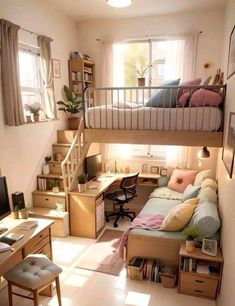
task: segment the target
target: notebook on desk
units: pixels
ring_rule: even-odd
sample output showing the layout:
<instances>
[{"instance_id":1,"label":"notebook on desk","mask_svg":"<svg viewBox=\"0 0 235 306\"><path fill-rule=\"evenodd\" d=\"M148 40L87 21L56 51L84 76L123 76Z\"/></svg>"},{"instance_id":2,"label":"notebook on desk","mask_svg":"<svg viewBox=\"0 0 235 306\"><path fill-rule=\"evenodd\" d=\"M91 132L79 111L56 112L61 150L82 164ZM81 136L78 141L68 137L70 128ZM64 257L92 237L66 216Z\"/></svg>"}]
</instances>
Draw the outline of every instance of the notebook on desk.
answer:
<instances>
[{"instance_id":1,"label":"notebook on desk","mask_svg":"<svg viewBox=\"0 0 235 306\"><path fill-rule=\"evenodd\" d=\"M26 221L19 225L18 224L18 228L23 229L21 230L26 230L26 231L31 229L37 226L38 226L38 221L36 220L32 220L34 221Z\"/></svg>"}]
</instances>

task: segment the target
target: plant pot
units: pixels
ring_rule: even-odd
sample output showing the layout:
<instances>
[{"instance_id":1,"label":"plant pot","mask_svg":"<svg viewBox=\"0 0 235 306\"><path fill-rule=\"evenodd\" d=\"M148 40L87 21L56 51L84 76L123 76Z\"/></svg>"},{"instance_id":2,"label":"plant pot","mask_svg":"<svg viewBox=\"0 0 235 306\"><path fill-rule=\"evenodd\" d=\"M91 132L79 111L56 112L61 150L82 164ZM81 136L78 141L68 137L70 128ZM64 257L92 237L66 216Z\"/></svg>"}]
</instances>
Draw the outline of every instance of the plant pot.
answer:
<instances>
[{"instance_id":1,"label":"plant pot","mask_svg":"<svg viewBox=\"0 0 235 306\"><path fill-rule=\"evenodd\" d=\"M11 217L14 219L19 219L19 211L18 210L16 211L11 211Z\"/></svg>"},{"instance_id":2,"label":"plant pot","mask_svg":"<svg viewBox=\"0 0 235 306\"><path fill-rule=\"evenodd\" d=\"M69 117L68 120L68 126L69 130L78 130L79 125L80 121L80 118L78 117Z\"/></svg>"},{"instance_id":3,"label":"plant pot","mask_svg":"<svg viewBox=\"0 0 235 306\"><path fill-rule=\"evenodd\" d=\"M29 213L27 209L23 210L20 210L19 212L22 219L28 219Z\"/></svg>"},{"instance_id":4,"label":"plant pot","mask_svg":"<svg viewBox=\"0 0 235 306\"><path fill-rule=\"evenodd\" d=\"M186 240L186 251L189 252L193 252L195 248L195 241L193 240Z\"/></svg>"},{"instance_id":5,"label":"plant pot","mask_svg":"<svg viewBox=\"0 0 235 306\"><path fill-rule=\"evenodd\" d=\"M138 86L141 87L145 86L145 78L138 78Z\"/></svg>"},{"instance_id":6,"label":"plant pot","mask_svg":"<svg viewBox=\"0 0 235 306\"><path fill-rule=\"evenodd\" d=\"M59 187L52 187L52 192L57 193L59 192Z\"/></svg>"},{"instance_id":7,"label":"plant pot","mask_svg":"<svg viewBox=\"0 0 235 306\"><path fill-rule=\"evenodd\" d=\"M33 115L34 122L39 122L40 120L40 115Z\"/></svg>"},{"instance_id":8,"label":"plant pot","mask_svg":"<svg viewBox=\"0 0 235 306\"><path fill-rule=\"evenodd\" d=\"M49 164L44 164L42 167L42 173L46 175L49 174Z\"/></svg>"},{"instance_id":9,"label":"plant pot","mask_svg":"<svg viewBox=\"0 0 235 306\"><path fill-rule=\"evenodd\" d=\"M26 115L26 122L32 122L32 118L31 115Z\"/></svg>"},{"instance_id":10,"label":"plant pot","mask_svg":"<svg viewBox=\"0 0 235 306\"><path fill-rule=\"evenodd\" d=\"M86 190L86 183L84 184L78 184L78 191L81 192L85 192Z\"/></svg>"}]
</instances>

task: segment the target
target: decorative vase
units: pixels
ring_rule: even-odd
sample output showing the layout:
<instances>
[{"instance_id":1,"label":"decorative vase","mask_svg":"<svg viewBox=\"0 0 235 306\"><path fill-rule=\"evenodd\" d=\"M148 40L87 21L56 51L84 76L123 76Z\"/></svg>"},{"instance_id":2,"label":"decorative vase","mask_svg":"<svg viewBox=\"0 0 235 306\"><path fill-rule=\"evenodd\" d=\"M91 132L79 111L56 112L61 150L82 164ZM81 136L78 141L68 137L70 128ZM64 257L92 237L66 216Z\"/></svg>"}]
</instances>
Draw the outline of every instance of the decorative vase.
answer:
<instances>
[{"instance_id":1,"label":"decorative vase","mask_svg":"<svg viewBox=\"0 0 235 306\"><path fill-rule=\"evenodd\" d=\"M32 118L31 115L26 115L26 122L32 122Z\"/></svg>"},{"instance_id":2,"label":"decorative vase","mask_svg":"<svg viewBox=\"0 0 235 306\"><path fill-rule=\"evenodd\" d=\"M34 122L39 122L40 120L40 115L33 115Z\"/></svg>"},{"instance_id":3,"label":"decorative vase","mask_svg":"<svg viewBox=\"0 0 235 306\"><path fill-rule=\"evenodd\" d=\"M186 240L186 251L189 252L193 252L195 248L195 241L193 240Z\"/></svg>"},{"instance_id":4,"label":"decorative vase","mask_svg":"<svg viewBox=\"0 0 235 306\"><path fill-rule=\"evenodd\" d=\"M138 78L138 86L141 87L145 86L145 79L143 76L142 78Z\"/></svg>"},{"instance_id":5,"label":"decorative vase","mask_svg":"<svg viewBox=\"0 0 235 306\"><path fill-rule=\"evenodd\" d=\"M59 192L59 187L57 186L52 188L52 192L57 193Z\"/></svg>"},{"instance_id":6,"label":"decorative vase","mask_svg":"<svg viewBox=\"0 0 235 306\"><path fill-rule=\"evenodd\" d=\"M11 215L13 219L19 219L19 211L17 210L13 210L15 211L11 211Z\"/></svg>"},{"instance_id":7,"label":"decorative vase","mask_svg":"<svg viewBox=\"0 0 235 306\"><path fill-rule=\"evenodd\" d=\"M78 184L78 191L81 192L85 192L86 190L86 183L84 184Z\"/></svg>"},{"instance_id":8,"label":"decorative vase","mask_svg":"<svg viewBox=\"0 0 235 306\"><path fill-rule=\"evenodd\" d=\"M49 164L44 164L42 167L42 173L46 175L49 174L50 170L49 169Z\"/></svg>"},{"instance_id":9,"label":"decorative vase","mask_svg":"<svg viewBox=\"0 0 235 306\"><path fill-rule=\"evenodd\" d=\"M78 117L69 117L68 120L68 126L69 130L78 130L79 125L80 121L80 118Z\"/></svg>"}]
</instances>

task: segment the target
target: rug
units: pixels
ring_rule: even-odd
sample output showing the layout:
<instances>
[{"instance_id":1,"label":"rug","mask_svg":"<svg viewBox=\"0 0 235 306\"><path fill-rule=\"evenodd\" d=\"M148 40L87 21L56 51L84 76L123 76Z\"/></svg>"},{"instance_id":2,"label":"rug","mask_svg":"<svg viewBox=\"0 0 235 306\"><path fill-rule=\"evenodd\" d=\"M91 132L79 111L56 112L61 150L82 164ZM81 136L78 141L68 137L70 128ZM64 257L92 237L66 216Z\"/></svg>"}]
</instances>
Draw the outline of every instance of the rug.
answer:
<instances>
[{"instance_id":1,"label":"rug","mask_svg":"<svg viewBox=\"0 0 235 306\"><path fill-rule=\"evenodd\" d=\"M123 231L114 230L106 229L98 240L92 245L88 249L77 264L76 268L85 269L94 271L113 275L118 276L120 273L124 265L124 262L122 258L119 254L114 252L118 246L120 237L123 235Z\"/></svg>"}]
</instances>

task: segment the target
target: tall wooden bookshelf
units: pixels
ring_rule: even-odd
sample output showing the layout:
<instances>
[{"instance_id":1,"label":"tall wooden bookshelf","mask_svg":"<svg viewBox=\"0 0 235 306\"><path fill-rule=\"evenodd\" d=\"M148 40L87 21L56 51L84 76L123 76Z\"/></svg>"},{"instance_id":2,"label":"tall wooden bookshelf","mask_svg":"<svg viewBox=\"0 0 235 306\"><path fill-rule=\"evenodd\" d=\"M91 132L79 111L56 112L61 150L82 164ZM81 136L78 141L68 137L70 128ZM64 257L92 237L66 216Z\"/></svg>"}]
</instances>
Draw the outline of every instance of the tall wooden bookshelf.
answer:
<instances>
[{"instance_id":1,"label":"tall wooden bookshelf","mask_svg":"<svg viewBox=\"0 0 235 306\"><path fill-rule=\"evenodd\" d=\"M70 59L69 62L69 80L70 88L76 95L81 96L86 85L86 83L88 87L94 87L95 85L95 64L94 62L90 60L80 59ZM89 102L93 100L93 96L92 96L90 97L89 98Z\"/></svg>"}]
</instances>

